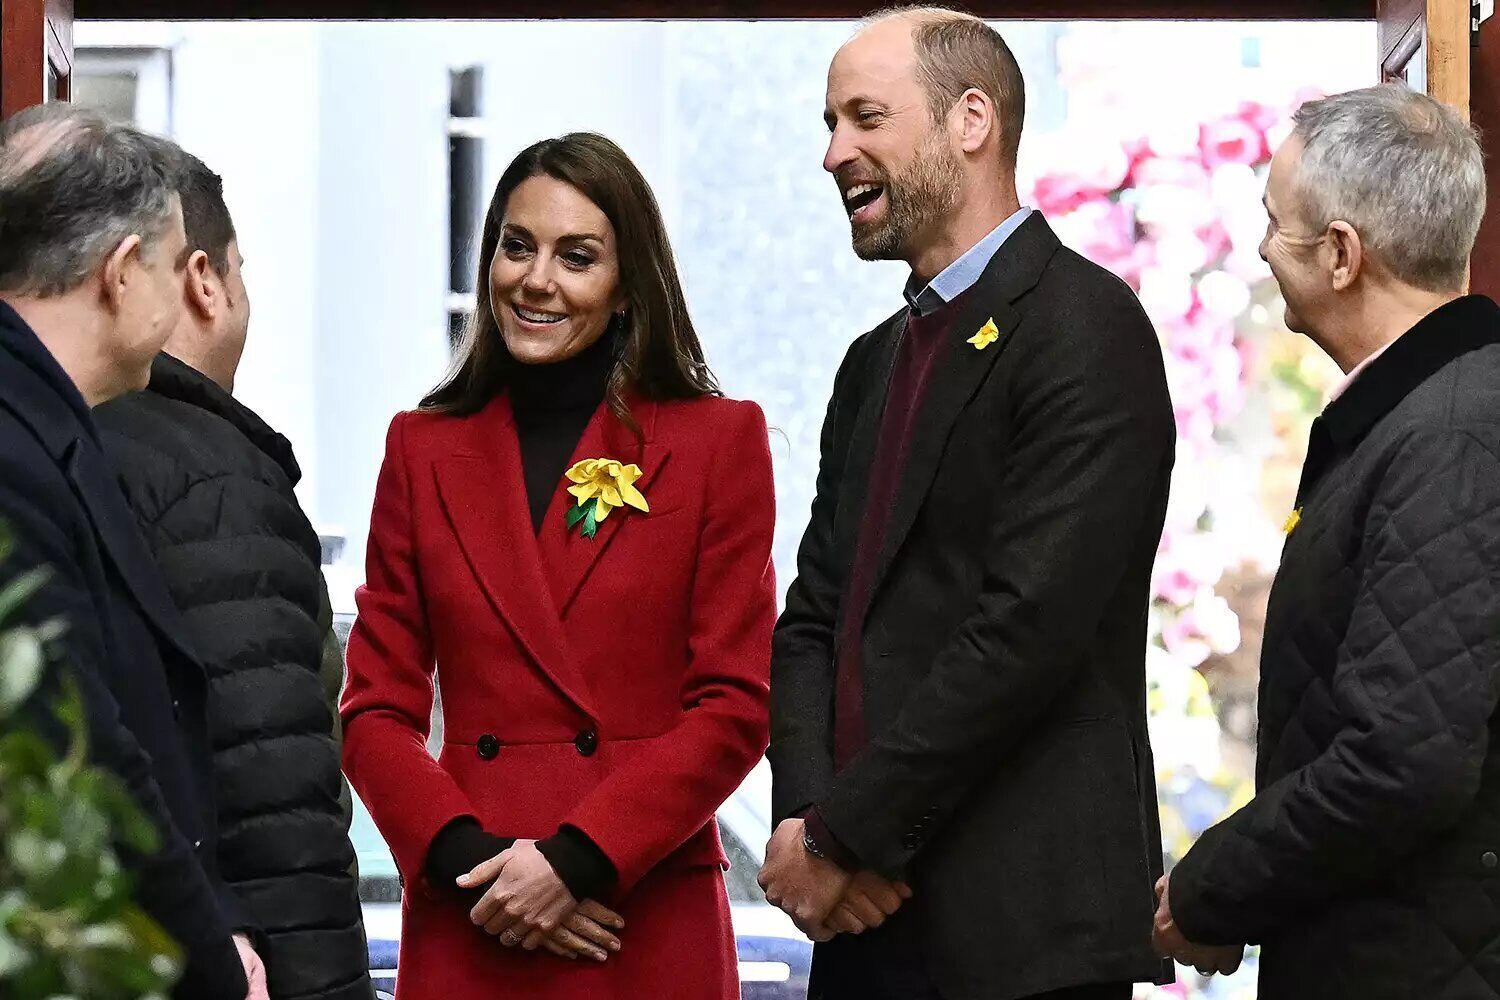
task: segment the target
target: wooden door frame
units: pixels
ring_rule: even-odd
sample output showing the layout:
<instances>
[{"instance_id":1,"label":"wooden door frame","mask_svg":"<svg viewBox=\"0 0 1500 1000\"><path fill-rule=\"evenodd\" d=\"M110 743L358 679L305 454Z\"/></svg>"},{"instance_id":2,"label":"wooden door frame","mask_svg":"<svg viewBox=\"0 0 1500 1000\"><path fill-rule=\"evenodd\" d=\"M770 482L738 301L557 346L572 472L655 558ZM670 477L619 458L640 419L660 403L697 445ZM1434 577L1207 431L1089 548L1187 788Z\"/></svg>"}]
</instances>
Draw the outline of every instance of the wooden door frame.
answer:
<instances>
[{"instance_id":1,"label":"wooden door frame","mask_svg":"<svg viewBox=\"0 0 1500 1000\"><path fill-rule=\"evenodd\" d=\"M1471 262L1470 275L1470 290L1500 300L1500 149L1496 148L1500 141L1500 16L1481 25L1477 47L1472 51L1470 102L1471 121L1478 128L1490 148L1485 163L1488 197L1485 212Z\"/></svg>"},{"instance_id":2,"label":"wooden door frame","mask_svg":"<svg viewBox=\"0 0 1500 1000\"><path fill-rule=\"evenodd\" d=\"M58 97L65 99L70 96L72 67L74 0L45 0L45 4L0 0L0 57L5 60L5 88L0 94L0 118L26 107L41 102L46 96L50 72L55 70L60 81Z\"/></svg>"},{"instance_id":3,"label":"wooden door frame","mask_svg":"<svg viewBox=\"0 0 1500 1000\"><path fill-rule=\"evenodd\" d=\"M1468 0L1377 0L1377 45L1381 70L1386 77L1398 76L1419 51L1425 51L1424 91L1468 113L1471 83L1470 6Z\"/></svg>"}]
</instances>

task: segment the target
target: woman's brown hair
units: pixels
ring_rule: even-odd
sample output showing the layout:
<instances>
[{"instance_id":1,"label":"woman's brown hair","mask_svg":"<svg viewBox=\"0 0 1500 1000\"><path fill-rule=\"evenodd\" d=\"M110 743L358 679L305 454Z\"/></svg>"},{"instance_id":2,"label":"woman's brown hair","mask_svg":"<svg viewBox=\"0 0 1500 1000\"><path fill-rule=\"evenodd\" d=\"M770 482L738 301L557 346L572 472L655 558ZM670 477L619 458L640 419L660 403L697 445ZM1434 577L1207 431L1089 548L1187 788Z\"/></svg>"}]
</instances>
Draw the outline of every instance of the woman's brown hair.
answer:
<instances>
[{"instance_id":1,"label":"woman's brown hair","mask_svg":"<svg viewBox=\"0 0 1500 1000\"><path fill-rule=\"evenodd\" d=\"M447 377L420 402L423 409L458 415L475 414L501 391L517 364L502 339L489 294L489 273L498 245L508 198L521 183L532 176L548 176L575 187L603 212L613 226L620 265L620 283L627 305L623 321L622 345L607 385L605 400L616 417L638 434L638 428L627 407L627 392L652 400L691 398L721 394L691 321L659 207L646 180L624 152L613 141L594 133L574 133L536 143L518 154L501 177L486 215L479 256L478 299Z\"/></svg>"}]
</instances>

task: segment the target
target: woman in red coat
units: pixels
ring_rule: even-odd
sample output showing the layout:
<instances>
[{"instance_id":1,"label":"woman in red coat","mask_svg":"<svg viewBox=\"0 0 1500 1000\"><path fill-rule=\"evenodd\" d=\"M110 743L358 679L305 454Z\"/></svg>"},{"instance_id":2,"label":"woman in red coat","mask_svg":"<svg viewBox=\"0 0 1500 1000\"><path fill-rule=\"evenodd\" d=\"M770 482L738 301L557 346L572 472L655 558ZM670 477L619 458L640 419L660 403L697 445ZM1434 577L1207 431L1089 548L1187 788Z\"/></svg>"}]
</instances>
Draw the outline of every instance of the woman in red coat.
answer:
<instances>
[{"instance_id":1,"label":"woman in red coat","mask_svg":"<svg viewBox=\"0 0 1500 1000\"><path fill-rule=\"evenodd\" d=\"M405 884L398 995L404 1000L480 997L629 1000L738 997L735 948L714 813L764 752L774 591L770 557L775 505L765 423L758 406L721 397L690 322L659 212L648 185L622 151L601 136L571 135L527 148L505 171L489 209L481 245L479 305L452 374L418 408L393 420L378 486L342 705L345 770L394 853ZM426 750L435 673L442 687L443 747L436 760Z\"/></svg>"}]
</instances>

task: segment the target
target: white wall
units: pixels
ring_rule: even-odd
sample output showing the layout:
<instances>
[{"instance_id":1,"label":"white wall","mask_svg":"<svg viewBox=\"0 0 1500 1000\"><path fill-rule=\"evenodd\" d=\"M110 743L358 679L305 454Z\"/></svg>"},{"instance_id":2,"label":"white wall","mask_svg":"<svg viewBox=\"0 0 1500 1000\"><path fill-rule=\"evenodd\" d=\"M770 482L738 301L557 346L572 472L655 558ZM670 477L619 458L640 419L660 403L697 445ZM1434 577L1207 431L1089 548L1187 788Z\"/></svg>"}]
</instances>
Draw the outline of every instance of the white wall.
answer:
<instances>
[{"instance_id":1,"label":"white wall","mask_svg":"<svg viewBox=\"0 0 1500 1000\"><path fill-rule=\"evenodd\" d=\"M305 476L298 495L321 531L347 534L344 562L351 580L360 578L369 510L390 417L415 405L447 367L448 135L449 70L475 64L485 66L484 110L492 127L486 146L486 197L513 154L538 139L581 128L603 132L621 144L664 195L672 189L661 132L666 93L662 81L661 24L471 23L219 23L142 24L87 22L78 25L78 47L150 47L171 49L170 130L174 138L221 174L247 264L254 319L236 394L294 442Z\"/></svg>"}]
</instances>

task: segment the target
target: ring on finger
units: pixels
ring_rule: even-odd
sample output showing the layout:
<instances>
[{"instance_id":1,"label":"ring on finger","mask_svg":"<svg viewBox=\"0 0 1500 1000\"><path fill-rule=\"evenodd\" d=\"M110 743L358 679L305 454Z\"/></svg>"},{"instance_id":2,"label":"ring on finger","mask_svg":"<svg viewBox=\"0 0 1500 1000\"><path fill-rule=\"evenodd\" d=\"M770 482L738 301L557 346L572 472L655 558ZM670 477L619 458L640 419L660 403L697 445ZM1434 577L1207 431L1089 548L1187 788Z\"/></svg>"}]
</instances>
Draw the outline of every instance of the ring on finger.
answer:
<instances>
[{"instance_id":1,"label":"ring on finger","mask_svg":"<svg viewBox=\"0 0 1500 1000\"><path fill-rule=\"evenodd\" d=\"M499 939L502 944L508 946L514 946L520 943L521 939L513 930L507 929L500 934Z\"/></svg>"}]
</instances>

